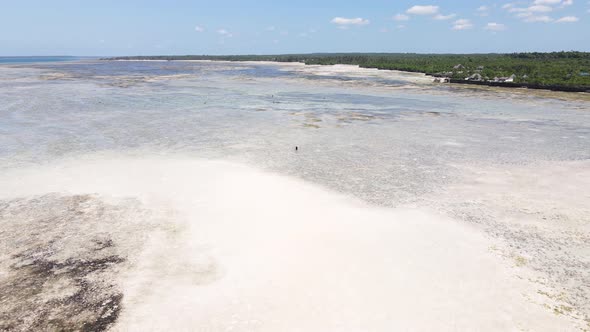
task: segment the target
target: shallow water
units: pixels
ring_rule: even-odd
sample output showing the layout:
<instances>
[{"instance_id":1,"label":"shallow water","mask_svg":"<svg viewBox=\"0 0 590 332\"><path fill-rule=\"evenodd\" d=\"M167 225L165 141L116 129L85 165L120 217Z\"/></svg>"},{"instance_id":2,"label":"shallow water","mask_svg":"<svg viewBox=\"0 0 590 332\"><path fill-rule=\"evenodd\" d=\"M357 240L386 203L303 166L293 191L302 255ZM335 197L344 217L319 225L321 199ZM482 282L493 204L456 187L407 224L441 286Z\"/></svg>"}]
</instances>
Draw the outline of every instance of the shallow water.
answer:
<instances>
[{"instance_id":1,"label":"shallow water","mask_svg":"<svg viewBox=\"0 0 590 332\"><path fill-rule=\"evenodd\" d=\"M573 326L589 317L590 254L585 250L590 226L590 102L558 93L550 98L516 91L433 85L424 75L363 69L350 66L305 66L300 64L230 63L231 62L77 61L67 63L0 65L0 198L4 201L1 235L9 242L22 244L22 239L11 234L20 228L13 225L27 221L27 231L35 231L37 222L53 218L64 228L48 238L16 248L2 247L5 275L14 275L14 260L32 261L34 266L25 273L39 273L49 279L43 267L53 263L60 268L81 269L68 246L80 246L74 242L58 248L52 248L64 232L82 232L78 229L69 230L67 221L80 210L105 211L126 221L115 232L96 227L105 220L104 213L86 218L88 224L83 243L114 241L102 258L123 257L127 263L114 264L131 275L143 270L148 275L155 272L144 264L158 264L141 258L162 245L148 245L150 236L142 235L126 244L122 232L140 232L141 227L129 221L146 218L146 235L152 228L167 234L163 242L189 246L191 252L200 252L191 241L169 242L170 230L183 238L190 234L199 245L223 251L212 255L216 264L224 267L209 271L210 256L197 255L195 285L215 285L212 289L228 296L228 301L239 300L236 294L251 296L252 289L240 287L240 279L223 275L241 272L256 280L260 275L243 266L251 257L233 256L237 245L249 247L248 242L226 234L241 225L226 224L223 209L238 209L240 198L222 198L233 191L248 195L247 190L219 184L225 190L203 192L193 190L205 179L195 177L187 160L221 160L304 181L357 201L324 210L291 193L298 185L250 192L268 201L275 195L282 209L304 210L301 219L317 218L320 227L336 227L327 221L325 215L339 215L352 204L370 204L363 209L409 208L426 213L429 221L419 227L435 228L438 222L448 226L451 233L432 249L450 248L450 242L485 237L486 245L493 249L488 266L479 272L496 271L503 265L519 268L516 273L532 284L489 295L492 307L502 298L529 313L541 308L551 315L557 309ZM120 270L100 269L113 283L99 286L117 291L100 293L118 304L123 293L122 329L139 324L156 307L131 308L141 302L138 277L128 278ZM347 223L361 222L354 226L343 226L342 237L329 237L334 247L349 250L341 244L357 231L370 240L379 232L392 232L383 220L420 224L422 219L392 209L389 217L369 213ZM257 307L251 318L277 304L273 324L236 323L237 328L296 330L300 315L312 314L271 300L252 302ZM387 241L401 240L393 233L376 242L375 251L362 247L353 260L360 262L380 252L388 262L359 265L359 270L378 272L395 267L396 254L388 258L387 250L402 250L402 247L388 247ZM411 321L393 323L389 311L373 313L380 318L361 313L347 330L364 329L411 328ZM338 307L340 315L319 310L333 321L316 318L299 327L308 330L342 330L357 305ZM296 239L266 224L277 217L276 212L261 217L264 222L246 218L242 222L296 246ZM227 303L221 300L209 313L216 319L198 326L219 330L231 312L222 312ZM475 316L474 320L459 321L455 328L477 325L477 321L510 329L510 318L486 321L487 317ZM438 265L427 259L429 269L403 268L416 276L460 264L452 258ZM365 290L371 295L380 288L364 288L363 274L341 281L360 294ZM514 296L519 291L546 295L527 308ZM121 189L128 176L130 188L152 180L159 185L144 191ZM188 204L183 197L208 202L206 211L183 208ZM274 269L281 265L273 256L269 268L276 281L286 277L289 283L297 283ZM449 308L472 305L482 299L457 297ZM192 190L182 188L182 180L166 185L167 176L185 177ZM169 276L152 276L156 280L184 278L186 269ZM317 242L311 246L318 255L333 255ZM450 287L461 277L453 274L440 287ZM230 305L236 315L249 316L242 306ZM418 258L433 255L422 247L414 249ZM472 279L484 284L490 280L473 271ZM424 309L439 310L419 294ZM150 174L138 174L152 162L157 166ZM431 321L416 329L429 330L441 321ZM331 300L325 303L330 308L341 299L324 293ZM396 292L399 283L381 288L384 292ZM157 220L183 220L165 227ZM92 321L100 327L108 327L113 321ZM184 161L180 167L165 161L179 158ZM477 256L453 257L475 263ZM421 307L408 306L407 318ZM280 198L293 200L294 206L284 206ZM210 170L202 170L213 178L223 175ZM51 205L49 217L37 217ZM305 278L312 278L299 267L295 270ZM200 236L199 231L212 231L212 237ZM251 229L242 230L251 237L259 234ZM519 327L539 318L518 321ZM252 255L260 255L261 248L254 246ZM342 261L334 271L347 270ZM208 298L220 295L208 288ZM449 249L456 255L466 248ZM209 222L199 222L199 218L212 217ZM415 229L398 229L415 235ZM285 227L295 227L295 217ZM372 226L362 229L362 219ZM71 279L91 278L74 274ZM474 244L474 252L486 252ZM187 305L202 308L188 299ZM435 234L427 236L427 242L436 238ZM300 297L295 305L307 302ZM158 321L162 329L168 322Z\"/></svg>"},{"instance_id":2,"label":"shallow water","mask_svg":"<svg viewBox=\"0 0 590 332\"><path fill-rule=\"evenodd\" d=\"M404 76L381 71L361 70L348 67L332 71L295 65L183 62L83 62L79 63L40 65L34 69L2 68L3 76L15 75L0 82L2 105L0 157L4 167L27 162L39 163L74 154L116 150L147 149L164 153L175 152L191 153L201 157L230 159L303 177L384 205L393 205L413 199L452 178L454 163L527 163L548 160L582 160L590 158L590 114L587 103L501 95L493 92L475 92L468 96L428 84L428 79L415 75L408 76L417 83L408 83ZM302 147L298 154L293 154L295 145ZM334 75L347 80L333 80Z\"/></svg>"}]
</instances>

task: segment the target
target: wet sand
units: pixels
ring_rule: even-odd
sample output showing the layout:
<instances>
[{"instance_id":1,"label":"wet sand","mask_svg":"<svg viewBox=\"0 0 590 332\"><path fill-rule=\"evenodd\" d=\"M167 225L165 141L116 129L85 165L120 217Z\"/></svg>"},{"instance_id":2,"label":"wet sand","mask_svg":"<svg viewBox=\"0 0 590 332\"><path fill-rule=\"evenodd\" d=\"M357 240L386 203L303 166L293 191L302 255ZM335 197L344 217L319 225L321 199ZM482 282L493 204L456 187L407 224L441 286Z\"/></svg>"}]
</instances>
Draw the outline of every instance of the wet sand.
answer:
<instances>
[{"instance_id":1,"label":"wet sand","mask_svg":"<svg viewBox=\"0 0 590 332\"><path fill-rule=\"evenodd\" d=\"M2 242L20 254L9 259L3 270L4 277L22 278L25 268L31 280L39 280L42 298L24 286L13 288L12 297L2 305L14 308L5 321L17 323L20 330L40 328L39 322L18 324L23 312L35 311L61 318L52 325L59 329L105 325L117 330L176 330L339 331L408 329L415 330L468 330L475 326L484 331L508 330L515 328L556 330L573 323L565 316L557 316L538 305L544 298L524 280L515 278L516 273L490 251L492 243L473 228L456 221L422 209L386 209L369 206L362 202L298 180L224 162L196 161L192 158L125 158L114 156L107 159L88 156L83 162L71 161L2 175L3 226L15 230ZM23 224L43 233L32 236L14 229ZM17 197L36 197L30 200L16 200L6 197L8 193ZM93 316L92 306L100 308L99 318ZM43 223L47 229L39 229L36 223ZM50 274L57 271L62 272L59 277ZM40 300L46 307L36 307Z\"/></svg>"}]
</instances>

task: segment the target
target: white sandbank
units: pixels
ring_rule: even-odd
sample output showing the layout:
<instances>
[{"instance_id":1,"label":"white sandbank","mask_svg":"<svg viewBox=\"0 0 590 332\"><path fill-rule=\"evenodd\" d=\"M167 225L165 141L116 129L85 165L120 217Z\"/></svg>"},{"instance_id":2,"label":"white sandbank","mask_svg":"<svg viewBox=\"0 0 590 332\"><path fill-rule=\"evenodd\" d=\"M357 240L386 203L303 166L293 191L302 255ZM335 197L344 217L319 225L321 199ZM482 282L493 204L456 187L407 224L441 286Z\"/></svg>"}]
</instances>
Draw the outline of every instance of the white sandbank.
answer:
<instances>
[{"instance_id":1,"label":"white sandbank","mask_svg":"<svg viewBox=\"0 0 590 332\"><path fill-rule=\"evenodd\" d=\"M453 220L441 217L427 211L377 208L299 180L267 173L241 165L179 157L140 158L120 156L89 156L55 164L6 172L0 176L0 198L19 197L55 192L66 193L97 193L107 199L135 196L146 208L168 212L163 231L153 232L136 257L130 257L128 269L117 282L124 293L123 311L113 330L128 331L172 330L177 331L443 331L449 330L506 331L521 330L542 331L569 330L567 317L555 315L540 305L539 296L526 280L516 278L511 269L489 251L492 243L477 231Z\"/></svg>"}]
</instances>

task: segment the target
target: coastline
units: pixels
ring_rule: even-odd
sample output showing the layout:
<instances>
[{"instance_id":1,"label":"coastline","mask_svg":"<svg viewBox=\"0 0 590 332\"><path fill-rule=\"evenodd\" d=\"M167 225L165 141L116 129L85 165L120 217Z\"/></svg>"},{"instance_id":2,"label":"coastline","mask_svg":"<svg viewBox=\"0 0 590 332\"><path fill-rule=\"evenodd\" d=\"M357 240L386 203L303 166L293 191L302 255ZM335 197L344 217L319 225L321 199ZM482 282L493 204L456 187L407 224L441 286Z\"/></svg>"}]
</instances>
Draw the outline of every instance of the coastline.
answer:
<instances>
[{"instance_id":1,"label":"coastline","mask_svg":"<svg viewBox=\"0 0 590 332\"><path fill-rule=\"evenodd\" d=\"M500 82L475 81L454 79L450 79L450 83L456 84L460 84L475 85L496 87L507 88L522 88L538 90L544 90L564 92L585 93L590 93L590 87L579 87L559 86L551 85L545 86L536 84L520 83L512 83L508 82L504 83Z\"/></svg>"},{"instance_id":2,"label":"coastline","mask_svg":"<svg viewBox=\"0 0 590 332\"><path fill-rule=\"evenodd\" d=\"M207 61L301 63L305 65L352 65L360 68L421 74L434 78L439 77L444 77L448 79L448 83L487 86L507 88L525 88L533 90L544 90L562 92L590 93L590 82L584 77L589 75L581 69L575 69L585 64L577 60L572 60L564 64L558 63L565 56L559 52L538 54L534 57L523 60L518 56L530 56L526 54L493 54L491 59L475 54L452 54L448 55L437 54L355 53L326 53L271 55L192 55L170 56L163 55L155 56L130 56L107 58L103 58L99 60L114 61L126 60L133 61L157 60L162 61ZM512 76L521 77L528 82L501 81L508 73L512 72ZM556 68L569 71L567 79L554 73ZM471 65L462 66L462 61L484 64L476 67ZM536 68L541 74L533 74L529 73ZM505 61L509 61L510 65L504 66ZM493 81L486 77L497 77ZM476 79L469 79L478 75Z\"/></svg>"},{"instance_id":3,"label":"coastline","mask_svg":"<svg viewBox=\"0 0 590 332\"><path fill-rule=\"evenodd\" d=\"M535 87L528 87L523 84L518 84L486 82L478 82L452 79L449 83L437 83L431 82L433 86L443 86L466 89L474 89L500 92L505 91L509 91L519 94L523 93L548 98L553 98L563 100L575 100L590 101L590 87L584 91L573 91L566 89L563 90L546 88L541 86ZM408 71L393 69L383 69L367 67L363 67L359 65L343 64L333 64L329 65L313 64L308 64L298 61L290 62L262 60L259 61L255 60L244 61L238 60L217 60L203 59L187 60L183 59L173 60L141 59L99 59L99 61L138 62L180 62L215 63L234 63L257 64L280 65L286 65L307 67L318 66L330 67L337 66L353 66L362 69L406 74L413 74L419 77L427 77L433 80L438 77L424 72Z\"/></svg>"}]
</instances>

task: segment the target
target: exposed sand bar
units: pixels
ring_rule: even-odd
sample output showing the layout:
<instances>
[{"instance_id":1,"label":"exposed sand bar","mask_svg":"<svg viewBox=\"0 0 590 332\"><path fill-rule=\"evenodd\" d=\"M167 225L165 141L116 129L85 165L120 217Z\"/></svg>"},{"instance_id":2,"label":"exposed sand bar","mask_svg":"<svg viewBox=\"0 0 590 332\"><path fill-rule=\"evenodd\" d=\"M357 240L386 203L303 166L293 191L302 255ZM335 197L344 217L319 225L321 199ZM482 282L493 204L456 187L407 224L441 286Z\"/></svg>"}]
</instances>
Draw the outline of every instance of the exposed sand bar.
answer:
<instances>
[{"instance_id":1,"label":"exposed sand bar","mask_svg":"<svg viewBox=\"0 0 590 332\"><path fill-rule=\"evenodd\" d=\"M226 162L196 160L188 157L142 158L111 155L84 157L32 168L10 171L0 175L0 198L30 197L55 192L63 195L94 194L107 200L133 199L158 216L158 226L146 218L146 228L135 227L131 233L115 234L125 228L102 229L115 240L114 247L138 246L121 251L128 255L121 271L113 275L113 283L123 292L122 310L113 330L128 331L173 330L178 331L436 331L455 330L506 331L518 330L545 331L567 330L573 325L567 316L556 316L539 304L545 301L527 281L515 277L514 271L489 250L494 244L480 232L460 222L423 210L378 208L305 182ZM75 257L77 248L70 248L70 255Z\"/></svg>"}]
</instances>

